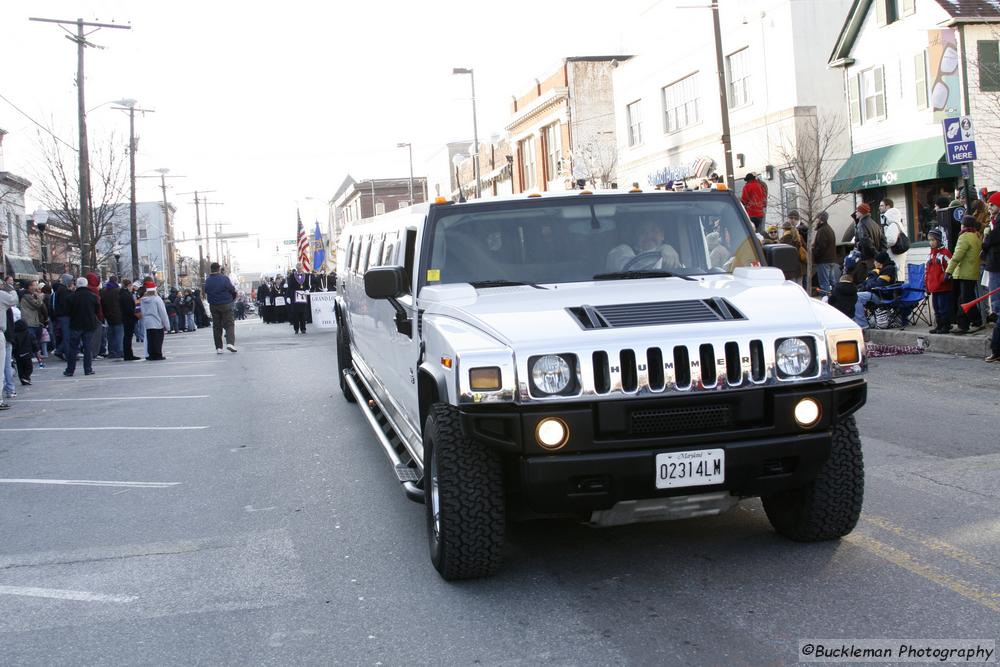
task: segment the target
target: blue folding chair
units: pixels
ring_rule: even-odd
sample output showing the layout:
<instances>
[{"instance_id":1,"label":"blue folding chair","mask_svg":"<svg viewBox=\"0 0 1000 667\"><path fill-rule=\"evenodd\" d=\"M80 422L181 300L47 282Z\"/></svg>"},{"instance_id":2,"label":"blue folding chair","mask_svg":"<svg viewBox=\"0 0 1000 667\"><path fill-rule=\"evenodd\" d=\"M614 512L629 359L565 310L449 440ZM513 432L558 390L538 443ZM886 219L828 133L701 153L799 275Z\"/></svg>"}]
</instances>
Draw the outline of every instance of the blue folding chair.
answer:
<instances>
[{"instance_id":1,"label":"blue folding chair","mask_svg":"<svg viewBox=\"0 0 1000 667\"><path fill-rule=\"evenodd\" d=\"M907 281L870 290L878 297L880 302L873 305L869 320L875 319L871 326L878 328L903 328L907 325L916 325L922 322L930 326L929 305L929 298L925 288L925 264L907 264Z\"/></svg>"}]
</instances>

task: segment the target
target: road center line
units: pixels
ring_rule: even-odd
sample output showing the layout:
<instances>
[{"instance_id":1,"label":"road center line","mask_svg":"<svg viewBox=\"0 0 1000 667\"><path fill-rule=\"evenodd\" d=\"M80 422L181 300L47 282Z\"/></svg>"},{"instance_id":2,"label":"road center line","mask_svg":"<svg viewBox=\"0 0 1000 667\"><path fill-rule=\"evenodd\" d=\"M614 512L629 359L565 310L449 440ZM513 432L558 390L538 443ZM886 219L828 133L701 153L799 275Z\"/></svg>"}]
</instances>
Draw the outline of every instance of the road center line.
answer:
<instances>
[{"instance_id":1,"label":"road center line","mask_svg":"<svg viewBox=\"0 0 1000 667\"><path fill-rule=\"evenodd\" d=\"M14 428L0 428L0 432L22 432L45 431L100 431L123 430L151 430L155 431L168 430L203 430L208 428L208 426L159 426L155 427L149 426L103 426L99 427L36 427Z\"/></svg>"},{"instance_id":2,"label":"road center line","mask_svg":"<svg viewBox=\"0 0 1000 667\"><path fill-rule=\"evenodd\" d=\"M847 542L863 549L909 572L945 588L967 599L995 612L1000 612L1000 595L995 592L982 589L971 583L944 573L932 566L922 562L906 552L859 533L855 532L843 538Z\"/></svg>"},{"instance_id":3,"label":"road center line","mask_svg":"<svg viewBox=\"0 0 1000 667\"><path fill-rule=\"evenodd\" d=\"M182 484L171 482L141 482L119 481L83 480L34 479L0 479L0 484L32 484L55 485L73 485L115 487L144 488L169 488Z\"/></svg>"},{"instance_id":4,"label":"road center line","mask_svg":"<svg viewBox=\"0 0 1000 667\"><path fill-rule=\"evenodd\" d=\"M128 396L108 398L109 397L65 398L29 399L18 399L17 403L30 402L60 402L83 401L108 401L131 400L153 400L176 399L197 399L208 398L210 395L190 395L186 396Z\"/></svg>"},{"instance_id":5,"label":"road center line","mask_svg":"<svg viewBox=\"0 0 1000 667\"><path fill-rule=\"evenodd\" d=\"M109 602L126 603L139 599L135 596L113 595L70 590L12 586L0 586L0 594L80 601L93 602Z\"/></svg>"}]
</instances>

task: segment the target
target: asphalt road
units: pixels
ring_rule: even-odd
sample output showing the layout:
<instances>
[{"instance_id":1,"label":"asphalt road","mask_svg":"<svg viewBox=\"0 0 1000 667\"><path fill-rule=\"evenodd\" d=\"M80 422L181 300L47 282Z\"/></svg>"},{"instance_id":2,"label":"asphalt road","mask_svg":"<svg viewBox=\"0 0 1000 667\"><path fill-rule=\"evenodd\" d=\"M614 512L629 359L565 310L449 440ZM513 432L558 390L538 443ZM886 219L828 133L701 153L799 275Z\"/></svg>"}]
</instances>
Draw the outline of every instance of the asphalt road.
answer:
<instances>
[{"instance_id":1,"label":"asphalt road","mask_svg":"<svg viewBox=\"0 0 1000 667\"><path fill-rule=\"evenodd\" d=\"M606 529L554 521L513 526L505 566L494 579L459 583L442 582L428 560L422 507L406 500L357 407L345 404L335 385L334 337L327 331L295 336L288 325L265 325L253 320L238 323L239 353L216 356L209 331L166 337L167 363L98 361L95 376L64 379L56 366L43 370L0 417L0 662L6 665L198 664L767 665L795 664L801 639L900 638L997 639L1000 619L1000 448L997 435L1000 365L931 355L873 360L870 403L859 416L867 464L866 510L857 530L839 543L794 544L773 533L757 500L714 518Z\"/></svg>"}]
</instances>

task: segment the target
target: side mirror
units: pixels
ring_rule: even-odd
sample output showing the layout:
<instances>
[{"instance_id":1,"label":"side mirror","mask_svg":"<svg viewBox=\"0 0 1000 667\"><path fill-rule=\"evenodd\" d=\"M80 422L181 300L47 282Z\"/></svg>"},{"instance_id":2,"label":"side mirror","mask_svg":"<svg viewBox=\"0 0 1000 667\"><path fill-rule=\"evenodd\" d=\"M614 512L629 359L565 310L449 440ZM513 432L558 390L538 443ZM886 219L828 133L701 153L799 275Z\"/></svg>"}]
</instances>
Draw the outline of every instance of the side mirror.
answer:
<instances>
[{"instance_id":1,"label":"side mirror","mask_svg":"<svg viewBox=\"0 0 1000 667\"><path fill-rule=\"evenodd\" d=\"M765 256L768 266L779 268L786 276L799 274L800 266L798 249L790 245L777 243L779 244L769 244L764 246Z\"/></svg>"},{"instance_id":2,"label":"side mirror","mask_svg":"<svg viewBox=\"0 0 1000 667\"><path fill-rule=\"evenodd\" d=\"M366 295L373 299L396 299L405 294L405 269L401 266L385 266L370 269L364 273L364 282Z\"/></svg>"}]
</instances>

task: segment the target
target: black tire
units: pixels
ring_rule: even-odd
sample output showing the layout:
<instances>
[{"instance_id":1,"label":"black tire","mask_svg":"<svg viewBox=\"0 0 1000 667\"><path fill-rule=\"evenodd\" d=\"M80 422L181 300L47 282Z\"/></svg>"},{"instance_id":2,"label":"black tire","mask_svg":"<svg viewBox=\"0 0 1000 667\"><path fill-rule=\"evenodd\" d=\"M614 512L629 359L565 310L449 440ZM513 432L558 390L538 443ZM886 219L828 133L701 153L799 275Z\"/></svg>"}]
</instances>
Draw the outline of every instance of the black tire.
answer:
<instances>
[{"instance_id":1,"label":"black tire","mask_svg":"<svg viewBox=\"0 0 1000 667\"><path fill-rule=\"evenodd\" d=\"M353 364L350 349L347 340L343 325L339 324L337 332L337 345L338 377L340 387L345 399L350 403L356 403L355 397L348 386L344 374L344 370L353 370Z\"/></svg>"},{"instance_id":2,"label":"black tire","mask_svg":"<svg viewBox=\"0 0 1000 667\"><path fill-rule=\"evenodd\" d=\"M434 403L427 418L424 431L424 488L426 513L431 559L434 566L445 580L472 579L494 575L502 562L505 540L505 508L501 462L498 454L465 438L461 430L457 411L447 405ZM436 492L437 498L437 522L435 517L433 496Z\"/></svg>"},{"instance_id":3,"label":"black tire","mask_svg":"<svg viewBox=\"0 0 1000 667\"><path fill-rule=\"evenodd\" d=\"M804 487L762 498L764 510L773 527L778 533L795 541L810 542L838 539L850 533L857 523L862 509L864 492L864 468L860 437L854 418L850 416L834 425L830 456L813 481Z\"/></svg>"}]
</instances>

